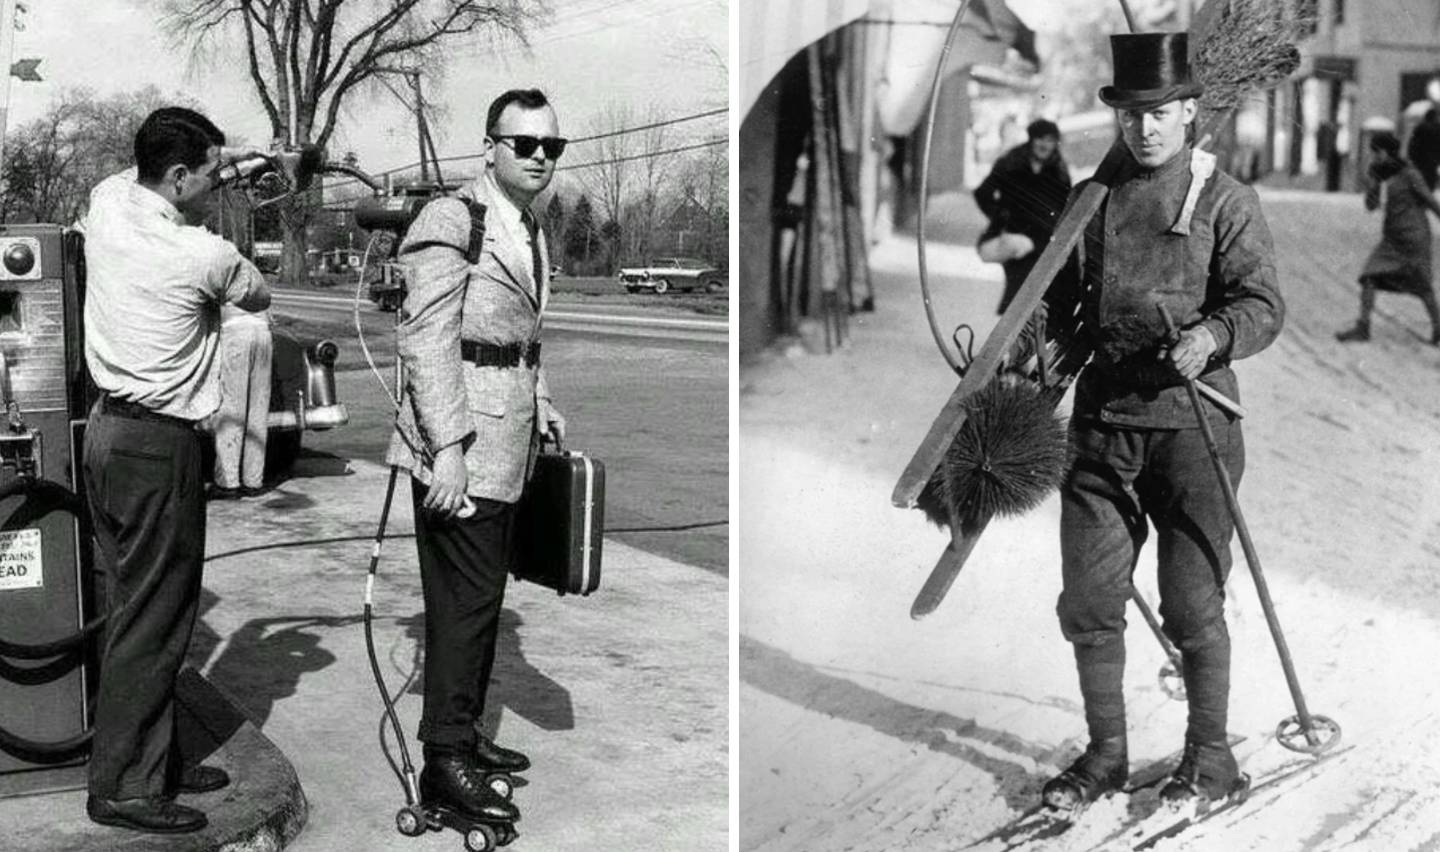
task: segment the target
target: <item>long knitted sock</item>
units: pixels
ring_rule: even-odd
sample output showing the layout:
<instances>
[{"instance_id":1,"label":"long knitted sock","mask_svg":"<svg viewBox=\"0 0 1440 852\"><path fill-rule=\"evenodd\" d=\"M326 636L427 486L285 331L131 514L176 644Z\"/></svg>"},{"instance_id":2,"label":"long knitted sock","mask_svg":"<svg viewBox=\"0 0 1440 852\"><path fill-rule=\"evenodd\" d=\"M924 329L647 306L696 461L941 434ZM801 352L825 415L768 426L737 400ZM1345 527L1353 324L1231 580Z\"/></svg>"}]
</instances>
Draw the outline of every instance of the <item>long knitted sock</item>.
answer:
<instances>
[{"instance_id":1,"label":"long knitted sock","mask_svg":"<svg viewBox=\"0 0 1440 852\"><path fill-rule=\"evenodd\" d=\"M1075 644L1074 650L1087 725L1092 742L1126 735L1126 729L1123 681L1125 662L1125 647L1123 638L1118 638L1096 645Z\"/></svg>"},{"instance_id":2,"label":"long knitted sock","mask_svg":"<svg viewBox=\"0 0 1440 852\"><path fill-rule=\"evenodd\" d=\"M1217 742L1225 739L1227 730L1231 648L1228 632L1222 631L1218 638L1202 647L1183 652L1184 678L1188 703L1187 739L1199 742Z\"/></svg>"}]
</instances>

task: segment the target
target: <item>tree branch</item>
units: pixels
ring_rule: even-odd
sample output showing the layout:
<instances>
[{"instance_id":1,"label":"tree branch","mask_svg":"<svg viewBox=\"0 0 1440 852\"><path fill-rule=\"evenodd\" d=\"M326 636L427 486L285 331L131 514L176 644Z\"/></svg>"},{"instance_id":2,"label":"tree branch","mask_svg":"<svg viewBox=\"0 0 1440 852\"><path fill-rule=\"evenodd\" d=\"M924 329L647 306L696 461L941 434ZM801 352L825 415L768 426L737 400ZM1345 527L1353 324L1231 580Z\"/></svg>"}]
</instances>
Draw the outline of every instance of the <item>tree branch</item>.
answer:
<instances>
[{"instance_id":1,"label":"tree branch","mask_svg":"<svg viewBox=\"0 0 1440 852\"><path fill-rule=\"evenodd\" d=\"M247 11L244 18L247 54L250 74L255 84L263 106L272 125L272 132L281 124L279 112L260 67L254 29L254 23L258 18L253 7L252 0L240 0Z\"/></svg>"},{"instance_id":2,"label":"tree branch","mask_svg":"<svg viewBox=\"0 0 1440 852\"><path fill-rule=\"evenodd\" d=\"M342 72L352 51L368 38L372 43L356 61L355 66L363 64L383 35L391 29L419 4L420 0L395 0L391 10L374 21L346 42L335 62L331 73L322 83L320 91L327 89Z\"/></svg>"}]
</instances>

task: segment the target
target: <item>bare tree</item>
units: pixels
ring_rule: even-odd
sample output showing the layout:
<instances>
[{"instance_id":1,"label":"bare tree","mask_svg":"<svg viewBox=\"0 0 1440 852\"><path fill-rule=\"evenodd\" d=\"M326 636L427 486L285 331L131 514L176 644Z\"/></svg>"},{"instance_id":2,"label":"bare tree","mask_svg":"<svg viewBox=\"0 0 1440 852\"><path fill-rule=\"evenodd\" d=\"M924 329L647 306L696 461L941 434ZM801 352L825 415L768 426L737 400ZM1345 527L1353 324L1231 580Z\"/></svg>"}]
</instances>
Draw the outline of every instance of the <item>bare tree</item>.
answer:
<instances>
[{"instance_id":1,"label":"bare tree","mask_svg":"<svg viewBox=\"0 0 1440 852\"><path fill-rule=\"evenodd\" d=\"M223 53L229 38L241 41L255 93L268 117L274 137L298 144L313 143L325 147L334 133L343 108L358 91L370 92L387 67L402 65L436 75L443 70L446 51L460 40L486 38L497 44L512 40L527 45L529 29L549 15L545 0L271 0L157 0L165 14L164 28L177 44L188 44L196 63ZM285 247L281 274L289 281L304 275L306 207L290 204L282 218Z\"/></svg>"},{"instance_id":2,"label":"bare tree","mask_svg":"<svg viewBox=\"0 0 1440 852\"><path fill-rule=\"evenodd\" d=\"M61 92L40 117L11 131L7 137L6 186L0 206L7 221L23 220L71 224L85 211L90 190L97 182L133 163L133 136L146 115L166 101L154 86L101 99L88 89L71 89Z\"/></svg>"},{"instance_id":3,"label":"bare tree","mask_svg":"<svg viewBox=\"0 0 1440 852\"><path fill-rule=\"evenodd\" d=\"M637 133L638 141L637 164L639 196L631 229L633 237L632 248L636 259L649 263L652 259L656 232L660 222L668 193L664 191L670 174L673 155L665 153L670 127L660 123L664 116L652 105L641 121L641 125L657 125Z\"/></svg>"},{"instance_id":4,"label":"bare tree","mask_svg":"<svg viewBox=\"0 0 1440 852\"><path fill-rule=\"evenodd\" d=\"M729 163L727 145L714 145L694 151L681 168L679 183L684 200L693 206L702 216L698 238L699 252L688 248L683 251L699 255L718 265L726 265L728 258Z\"/></svg>"},{"instance_id":5,"label":"bare tree","mask_svg":"<svg viewBox=\"0 0 1440 852\"><path fill-rule=\"evenodd\" d=\"M597 138L590 145L591 156L586 159L593 164L585 167L579 176L579 181L589 194L598 199L599 222L613 222L622 238L627 228L625 207L632 174L635 168L635 152L634 135L617 132L636 124L633 110L630 105L611 101L603 111L592 118L591 131ZM608 270L613 272L618 258L618 245L612 243L608 247L612 256L606 258Z\"/></svg>"}]
</instances>

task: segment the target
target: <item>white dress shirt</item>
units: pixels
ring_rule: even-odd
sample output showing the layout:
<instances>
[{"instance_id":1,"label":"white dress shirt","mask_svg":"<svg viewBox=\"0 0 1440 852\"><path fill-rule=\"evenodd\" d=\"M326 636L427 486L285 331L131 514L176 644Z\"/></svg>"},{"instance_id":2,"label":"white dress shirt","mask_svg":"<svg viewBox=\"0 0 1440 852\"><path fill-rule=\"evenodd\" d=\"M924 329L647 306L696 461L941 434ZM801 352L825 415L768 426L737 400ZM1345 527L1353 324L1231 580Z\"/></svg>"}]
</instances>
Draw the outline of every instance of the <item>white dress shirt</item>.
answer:
<instances>
[{"instance_id":1,"label":"white dress shirt","mask_svg":"<svg viewBox=\"0 0 1440 852\"><path fill-rule=\"evenodd\" d=\"M112 396L134 402L160 413L188 420L201 420L218 409L220 394L215 360L220 324L219 305L238 302L267 288L260 272L230 243L200 227L185 225L183 215L167 200L136 182L133 168L104 180L91 191L89 210L83 222L87 268L87 292L85 302L85 345L88 367L97 386Z\"/></svg>"}]
</instances>

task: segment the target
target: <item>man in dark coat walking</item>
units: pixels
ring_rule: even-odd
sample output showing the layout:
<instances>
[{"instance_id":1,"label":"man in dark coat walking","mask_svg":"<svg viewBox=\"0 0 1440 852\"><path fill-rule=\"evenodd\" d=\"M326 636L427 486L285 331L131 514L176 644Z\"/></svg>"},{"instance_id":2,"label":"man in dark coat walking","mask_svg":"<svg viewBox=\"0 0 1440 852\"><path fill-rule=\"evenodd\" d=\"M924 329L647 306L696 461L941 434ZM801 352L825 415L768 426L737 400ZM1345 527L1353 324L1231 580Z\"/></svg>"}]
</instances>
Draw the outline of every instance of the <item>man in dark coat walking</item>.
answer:
<instances>
[{"instance_id":1,"label":"man in dark coat walking","mask_svg":"<svg viewBox=\"0 0 1440 852\"><path fill-rule=\"evenodd\" d=\"M997 312L1003 313L1022 285L1050 239L1071 186L1071 179L1060 149L1060 130L1053 122L1040 118L1027 127L1028 141L1009 150L996 161L990 173L974 192L977 204L990 221L980 240L982 244L1007 234L1021 234L1029 243L1029 250L1025 254L1002 261L1007 283Z\"/></svg>"}]
</instances>

